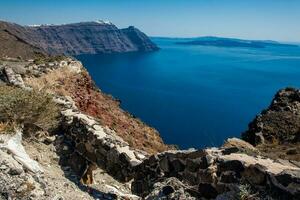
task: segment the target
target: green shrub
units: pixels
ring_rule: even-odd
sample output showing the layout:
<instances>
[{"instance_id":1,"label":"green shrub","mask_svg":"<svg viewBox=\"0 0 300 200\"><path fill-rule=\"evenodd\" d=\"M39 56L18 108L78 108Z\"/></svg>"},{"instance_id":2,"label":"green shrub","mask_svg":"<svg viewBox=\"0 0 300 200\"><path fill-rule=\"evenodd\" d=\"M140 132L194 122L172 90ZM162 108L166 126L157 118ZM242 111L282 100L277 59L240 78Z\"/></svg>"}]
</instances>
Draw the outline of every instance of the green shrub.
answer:
<instances>
[{"instance_id":1,"label":"green shrub","mask_svg":"<svg viewBox=\"0 0 300 200\"><path fill-rule=\"evenodd\" d=\"M252 196L251 192L252 194L251 186L248 184L241 184L239 187L239 192L238 197L239 195L239 200L253 200L256 198L252 197Z\"/></svg>"},{"instance_id":2,"label":"green shrub","mask_svg":"<svg viewBox=\"0 0 300 200\"><path fill-rule=\"evenodd\" d=\"M50 95L35 91L29 91L19 88L7 86L0 86L0 122L15 124L19 126L24 126L25 130L27 128L35 127L34 126L44 130L50 130L54 128L58 125L59 109L57 105L53 101Z\"/></svg>"},{"instance_id":3,"label":"green shrub","mask_svg":"<svg viewBox=\"0 0 300 200\"><path fill-rule=\"evenodd\" d=\"M51 62L55 62L55 61L59 62L67 58L67 57L62 55L58 55L56 56L37 56L34 61L34 63L38 65L47 63Z\"/></svg>"}]
</instances>

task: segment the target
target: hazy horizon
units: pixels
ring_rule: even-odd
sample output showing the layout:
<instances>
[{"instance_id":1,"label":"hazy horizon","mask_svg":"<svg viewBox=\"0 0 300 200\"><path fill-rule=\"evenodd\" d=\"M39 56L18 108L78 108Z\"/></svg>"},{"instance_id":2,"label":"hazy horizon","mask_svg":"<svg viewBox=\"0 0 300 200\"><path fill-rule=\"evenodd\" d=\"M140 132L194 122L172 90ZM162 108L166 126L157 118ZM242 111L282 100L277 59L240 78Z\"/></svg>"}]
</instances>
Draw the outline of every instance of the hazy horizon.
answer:
<instances>
[{"instance_id":1,"label":"hazy horizon","mask_svg":"<svg viewBox=\"0 0 300 200\"><path fill-rule=\"evenodd\" d=\"M300 42L300 26L298 25L300 17L300 1L293 0L289 1L279 0L275 1L267 0L263 1L255 0L247 0L243 1L231 0L217 1L213 0L209 1L199 0L182 1L178 0L167 0L163 1L155 0L147 2L143 2L136 0L113 0L109 1L93 0L82 1L76 0L51 0L38 1L30 0L25 1L17 0L0 2L0 19L24 25L45 24L59 24L72 23L86 21L94 21L98 19L106 20L110 21L120 28L124 28L133 25L152 37L191 38L191 37L212 36L232 38L263 40L271 40L287 42Z\"/></svg>"}]
</instances>

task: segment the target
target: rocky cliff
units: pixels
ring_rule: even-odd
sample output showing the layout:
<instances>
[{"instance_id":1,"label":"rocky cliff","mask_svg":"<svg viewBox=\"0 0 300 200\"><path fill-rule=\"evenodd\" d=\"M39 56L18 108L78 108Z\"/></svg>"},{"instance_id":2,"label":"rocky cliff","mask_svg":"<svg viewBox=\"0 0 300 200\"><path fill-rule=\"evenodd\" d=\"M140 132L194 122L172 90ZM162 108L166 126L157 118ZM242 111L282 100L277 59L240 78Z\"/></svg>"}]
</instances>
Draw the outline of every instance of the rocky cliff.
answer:
<instances>
[{"instance_id":1,"label":"rocky cliff","mask_svg":"<svg viewBox=\"0 0 300 200\"><path fill-rule=\"evenodd\" d=\"M43 53L47 53L53 55L63 54L70 55L86 54L107 53L116 53L140 51L141 52L158 50L158 47L143 33L136 28L132 27L124 29L119 29L111 23L100 21L94 22L85 22L62 25L22 26L6 22L0 22L0 41L5 41L3 44L5 48L1 48L0 52L2 57L5 56L9 56L14 57L21 56L25 58L30 58L30 56L34 56L36 52ZM15 45L17 49L17 52L11 51Z\"/></svg>"},{"instance_id":2,"label":"rocky cliff","mask_svg":"<svg viewBox=\"0 0 300 200\"><path fill-rule=\"evenodd\" d=\"M293 88L287 88L277 92L270 106L259 114L255 118L249 125L249 129L242 134L242 138L250 143L254 145L263 152L266 156L271 157L277 159L277 158L290 159L300 161L300 90Z\"/></svg>"}]
</instances>

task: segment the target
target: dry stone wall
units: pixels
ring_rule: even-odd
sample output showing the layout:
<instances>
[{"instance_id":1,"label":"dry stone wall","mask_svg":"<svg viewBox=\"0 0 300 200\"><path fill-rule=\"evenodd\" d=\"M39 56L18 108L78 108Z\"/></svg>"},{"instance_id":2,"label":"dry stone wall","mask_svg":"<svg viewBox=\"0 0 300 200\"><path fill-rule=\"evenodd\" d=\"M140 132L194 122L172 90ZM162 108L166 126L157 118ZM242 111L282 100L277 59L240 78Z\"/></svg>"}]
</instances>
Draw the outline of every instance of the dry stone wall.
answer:
<instances>
[{"instance_id":1,"label":"dry stone wall","mask_svg":"<svg viewBox=\"0 0 300 200\"><path fill-rule=\"evenodd\" d=\"M175 177L180 181L185 184L185 192L189 193L196 198L200 198L213 199L220 195L230 191L236 194L240 191L240 187L244 185L248 185L254 193L261 195L269 195L267 191L272 191L273 196L275 193L279 199L297 199L300 194L300 169L298 165L287 162L276 161L258 156L251 156L241 152L236 148L230 148L212 148L203 150L171 151L152 156L135 168L135 176L132 185L133 192L141 196L145 197L154 190L157 183L162 182L171 177Z\"/></svg>"},{"instance_id":2,"label":"dry stone wall","mask_svg":"<svg viewBox=\"0 0 300 200\"><path fill-rule=\"evenodd\" d=\"M108 128L103 126L93 118L78 111L73 104L63 99L56 99L56 102L63 104L68 108L61 112L63 117L63 128L65 137L72 142L75 151L90 162L95 164L104 169L110 174L120 181L129 181L133 176L133 168L142 162L142 160L146 158L146 153L130 148L128 143L123 140L122 138L118 137L114 131Z\"/></svg>"}]
</instances>

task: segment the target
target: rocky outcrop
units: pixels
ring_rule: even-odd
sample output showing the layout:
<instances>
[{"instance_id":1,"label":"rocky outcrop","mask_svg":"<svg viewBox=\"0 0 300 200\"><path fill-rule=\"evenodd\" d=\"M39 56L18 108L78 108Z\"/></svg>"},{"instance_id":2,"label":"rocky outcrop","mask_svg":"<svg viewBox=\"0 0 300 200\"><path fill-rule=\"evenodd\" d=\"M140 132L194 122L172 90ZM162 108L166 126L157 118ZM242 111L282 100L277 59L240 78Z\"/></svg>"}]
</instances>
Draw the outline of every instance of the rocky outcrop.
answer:
<instances>
[{"instance_id":1,"label":"rocky outcrop","mask_svg":"<svg viewBox=\"0 0 300 200\"><path fill-rule=\"evenodd\" d=\"M159 182L164 183L164 187L160 187L160 195L165 194L164 196L167 197L177 191L172 184L168 184L168 179L171 177L178 179L177 183L184 183L180 188L186 193L197 199L203 198L210 199L221 198L217 195L223 195L226 193L231 192L237 196L244 191L240 188L246 185L249 187L248 196L255 194L256 198L264 198L275 195L277 199L297 199L300 194L300 167L289 162L283 163L277 162L273 160L259 156L252 156L237 152L233 153L225 147L222 148L211 148L202 150L172 151L162 153L151 157L135 168L136 173L132 185L132 190L137 194L145 197L154 190L157 190L157 185ZM164 191L168 190L167 195Z\"/></svg>"},{"instance_id":2,"label":"rocky outcrop","mask_svg":"<svg viewBox=\"0 0 300 200\"><path fill-rule=\"evenodd\" d=\"M5 78L9 84L14 85L21 88L26 88L26 87L20 74L15 73L13 69L11 67L5 66L2 73L4 74Z\"/></svg>"},{"instance_id":3,"label":"rocky outcrop","mask_svg":"<svg viewBox=\"0 0 300 200\"><path fill-rule=\"evenodd\" d=\"M256 145L262 143L273 143L296 142L300 142L300 91L296 89L291 88L287 88L278 92L275 96L269 108L265 110L252 121L249 125L249 129L244 133L243 132L242 138L252 144Z\"/></svg>"},{"instance_id":4,"label":"rocky outcrop","mask_svg":"<svg viewBox=\"0 0 300 200\"><path fill-rule=\"evenodd\" d=\"M63 54L71 55L105 53L116 53L140 51L153 51L159 49L146 35L135 28L131 27L124 29L118 29L115 25L101 21L97 21L95 22L86 22L62 25L23 26L21 26L16 24L4 22L0 22L0 39L6 35L16 38L24 44L33 47L33 51L45 52L52 55ZM5 49L0 49L4 51L1 54L5 55ZM12 54L11 53L7 51L7 54Z\"/></svg>"},{"instance_id":5,"label":"rocky outcrop","mask_svg":"<svg viewBox=\"0 0 300 200\"><path fill-rule=\"evenodd\" d=\"M256 146L266 156L270 157L274 159L280 158L281 159L286 159L300 161L300 91L297 89L289 88L278 91L271 104L267 109L263 111L250 123L247 131L242 134L242 138L252 144Z\"/></svg>"}]
</instances>

